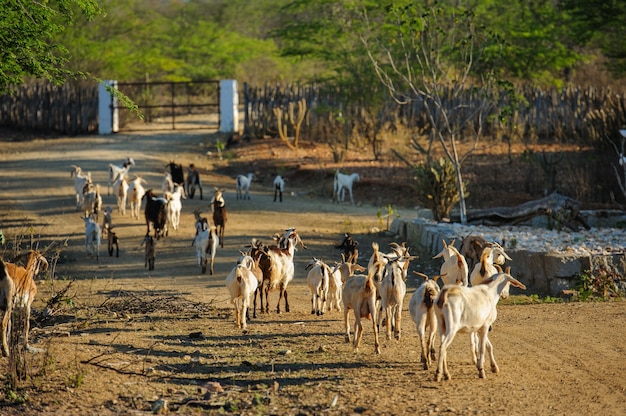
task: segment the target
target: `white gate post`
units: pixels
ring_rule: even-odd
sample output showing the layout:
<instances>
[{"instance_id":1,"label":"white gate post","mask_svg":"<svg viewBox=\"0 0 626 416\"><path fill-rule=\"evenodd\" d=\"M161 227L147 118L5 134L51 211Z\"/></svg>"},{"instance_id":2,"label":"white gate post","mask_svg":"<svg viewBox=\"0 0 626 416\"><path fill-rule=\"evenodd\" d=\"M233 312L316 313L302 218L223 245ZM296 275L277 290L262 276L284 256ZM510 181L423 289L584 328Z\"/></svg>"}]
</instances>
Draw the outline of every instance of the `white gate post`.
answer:
<instances>
[{"instance_id":1,"label":"white gate post","mask_svg":"<svg viewBox=\"0 0 626 416\"><path fill-rule=\"evenodd\" d=\"M119 116L117 106L117 98L113 97L105 87L112 87L117 89L117 80L106 80L99 84L98 95L98 131L100 135L106 135L118 132L119 128Z\"/></svg>"},{"instance_id":2,"label":"white gate post","mask_svg":"<svg viewBox=\"0 0 626 416\"><path fill-rule=\"evenodd\" d=\"M238 132L239 124L238 96L237 87L237 80L220 80L220 123L219 132L226 133Z\"/></svg>"}]
</instances>

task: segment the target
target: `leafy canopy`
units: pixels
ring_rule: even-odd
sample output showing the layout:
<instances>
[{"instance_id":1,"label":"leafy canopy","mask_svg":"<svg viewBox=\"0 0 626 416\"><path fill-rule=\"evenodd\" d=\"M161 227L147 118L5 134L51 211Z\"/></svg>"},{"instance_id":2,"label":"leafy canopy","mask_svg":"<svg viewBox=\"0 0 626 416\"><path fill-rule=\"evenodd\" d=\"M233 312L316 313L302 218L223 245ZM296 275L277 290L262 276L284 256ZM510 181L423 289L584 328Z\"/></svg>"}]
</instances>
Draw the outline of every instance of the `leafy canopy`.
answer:
<instances>
[{"instance_id":1,"label":"leafy canopy","mask_svg":"<svg viewBox=\"0 0 626 416\"><path fill-rule=\"evenodd\" d=\"M62 44L55 40L56 36L63 32L74 21L77 14L81 15L90 20L103 12L95 0L51 0L39 2L31 1L5 0L0 8L0 92L7 92L12 86L21 84L26 77L46 78L55 83L61 84L68 77L80 75L80 73L64 69L64 64L67 59L67 50Z\"/></svg>"}]
</instances>

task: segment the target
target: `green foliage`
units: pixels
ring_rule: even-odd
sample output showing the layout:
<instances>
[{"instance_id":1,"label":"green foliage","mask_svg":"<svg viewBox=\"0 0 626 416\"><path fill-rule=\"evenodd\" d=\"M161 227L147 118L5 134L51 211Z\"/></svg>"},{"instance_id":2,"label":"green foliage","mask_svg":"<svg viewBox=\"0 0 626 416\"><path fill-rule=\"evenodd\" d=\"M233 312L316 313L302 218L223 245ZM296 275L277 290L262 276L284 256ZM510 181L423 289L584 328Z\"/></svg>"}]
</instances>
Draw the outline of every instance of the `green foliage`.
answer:
<instances>
[{"instance_id":1,"label":"green foliage","mask_svg":"<svg viewBox=\"0 0 626 416\"><path fill-rule=\"evenodd\" d=\"M384 209L387 213L383 214L383 208L379 209L377 212L377 218L379 219L379 223L382 227L384 218L386 221L386 226L385 230L388 231L390 227L390 220L393 216L398 217L399 217L395 210L390 203Z\"/></svg>"},{"instance_id":2,"label":"green foliage","mask_svg":"<svg viewBox=\"0 0 626 416\"><path fill-rule=\"evenodd\" d=\"M27 2L5 1L0 8L0 93L7 93L12 85L21 85L26 77L44 78L58 84L63 83L67 77L73 77L83 74L65 69L63 67L67 57L67 49L54 38L61 33L73 23L77 12L89 21L102 12L95 0L50 0L45 2Z\"/></svg>"},{"instance_id":3,"label":"green foliage","mask_svg":"<svg viewBox=\"0 0 626 416\"><path fill-rule=\"evenodd\" d=\"M617 282L625 279L620 274L607 268L600 267L592 271L585 271L577 276L577 289L579 293L579 299L583 301L598 299L607 300L616 297L620 297L623 295L617 287Z\"/></svg>"},{"instance_id":4,"label":"green foliage","mask_svg":"<svg viewBox=\"0 0 626 416\"><path fill-rule=\"evenodd\" d=\"M423 163L414 167L415 177L415 188L418 200L423 206L431 210L436 221L440 221L449 216L449 212L455 204L459 202L459 195L457 188L456 177L453 164L447 159L440 158L439 160L428 163ZM465 189L465 183L463 186L465 195L469 195Z\"/></svg>"}]
</instances>

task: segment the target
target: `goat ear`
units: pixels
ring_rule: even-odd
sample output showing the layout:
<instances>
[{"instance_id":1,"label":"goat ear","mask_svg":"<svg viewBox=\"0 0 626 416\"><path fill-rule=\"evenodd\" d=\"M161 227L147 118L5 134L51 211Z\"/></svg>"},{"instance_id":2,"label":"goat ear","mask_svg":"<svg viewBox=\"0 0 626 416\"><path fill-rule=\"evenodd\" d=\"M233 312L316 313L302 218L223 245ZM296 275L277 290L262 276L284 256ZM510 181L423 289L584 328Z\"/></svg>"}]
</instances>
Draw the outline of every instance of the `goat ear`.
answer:
<instances>
[{"instance_id":1,"label":"goat ear","mask_svg":"<svg viewBox=\"0 0 626 416\"><path fill-rule=\"evenodd\" d=\"M510 283L512 285L521 289L526 290L526 286L520 282L516 279L509 275L507 278L507 279Z\"/></svg>"}]
</instances>

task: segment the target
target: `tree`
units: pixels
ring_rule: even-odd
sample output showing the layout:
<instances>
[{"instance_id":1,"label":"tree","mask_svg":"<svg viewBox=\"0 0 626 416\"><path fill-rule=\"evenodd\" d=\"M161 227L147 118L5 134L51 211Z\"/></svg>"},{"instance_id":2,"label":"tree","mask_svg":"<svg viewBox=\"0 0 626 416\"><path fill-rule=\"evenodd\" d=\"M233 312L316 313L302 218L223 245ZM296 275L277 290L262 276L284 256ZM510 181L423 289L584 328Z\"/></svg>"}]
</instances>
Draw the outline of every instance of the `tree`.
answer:
<instances>
[{"instance_id":1,"label":"tree","mask_svg":"<svg viewBox=\"0 0 626 416\"><path fill-rule=\"evenodd\" d=\"M606 65L616 76L623 77L626 73L626 34L626 3L622 0L561 0L559 4L559 11L568 15L569 19L567 26L572 36L572 42L579 46L583 46L600 49L606 57Z\"/></svg>"},{"instance_id":2,"label":"tree","mask_svg":"<svg viewBox=\"0 0 626 416\"><path fill-rule=\"evenodd\" d=\"M493 111L498 91L496 81L486 64L481 67L481 73L473 72L486 48L497 44L497 37L493 37L480 25L472 11L453 7L445 7L436 3L432 6L420 6L409 0L389 1L380 7L372 5L361 12L364 23L361 38L380 80L394 99L401 104L419 101L430 122L430 135L441 144L442 149L454 168L459 201L461 222L466 224L466 208L462 169L462 163L477 146L484 127ZM465 154L459 154L458 143L469 135L473 144Z\"/></svg>"},{"instance_id":3,"label":"tree","mask_svg":"<svg viewBox=\"0 0 626 416\"><path fill-rule=\"evenodd\" d=\"M22 84L27 77L46 79L58 84L63 83L67 77L74 77L82 73L65 69L64 64L67 60L67 50L64 46L53 39L73 23L76 13L82 14L88 19L92 19L103 11L95 0L51 0L44 2L5 1L0 9L0 94L10 91L11 86Z\"/></svg>"}]
</instances>

